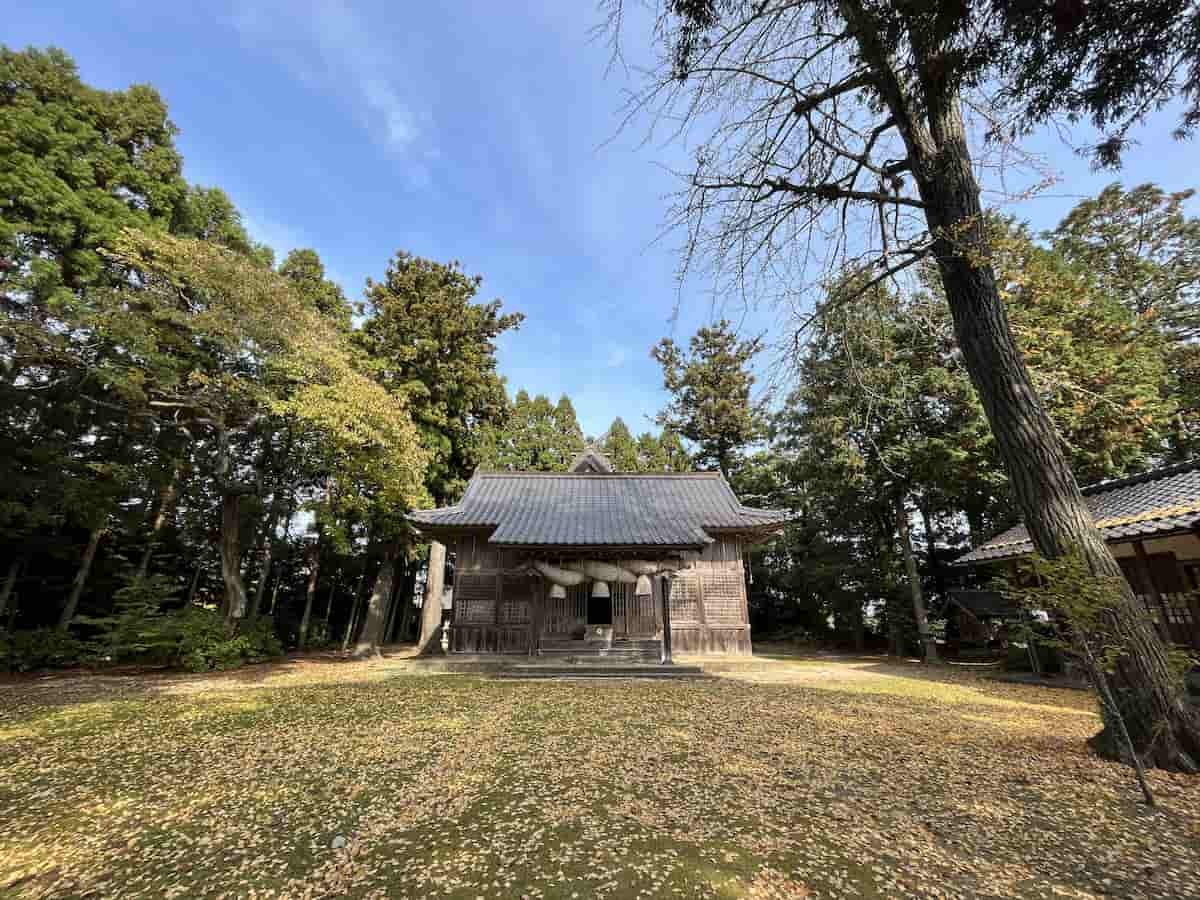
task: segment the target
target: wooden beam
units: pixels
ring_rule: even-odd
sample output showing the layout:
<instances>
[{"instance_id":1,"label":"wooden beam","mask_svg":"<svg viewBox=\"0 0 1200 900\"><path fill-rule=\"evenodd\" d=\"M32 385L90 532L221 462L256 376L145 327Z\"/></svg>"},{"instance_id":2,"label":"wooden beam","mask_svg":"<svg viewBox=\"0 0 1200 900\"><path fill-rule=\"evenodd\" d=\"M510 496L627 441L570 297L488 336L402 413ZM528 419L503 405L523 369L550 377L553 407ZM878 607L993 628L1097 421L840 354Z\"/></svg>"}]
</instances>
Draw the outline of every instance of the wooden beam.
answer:
<instances>
[{"instance_id":1,"label":"wooden beam","mask_svg":"<svg viewBox=\"0 0 1200 900\"><path fill-rule=\"evenodd\" d=\"M545 595L544 584L544 578L536 581L531 578L529 612L529 638L528 657L536 656L540 637L541 609L543 599Z\"/></svg>"},{"instance_id":2,"label":"wooden beam","mask_svg":"<svg viewBox=\"0 0 1200 900\"><path fill-rule=\"evenodd\" d=\"M666 576L661 576L662 587L663 633L663 642L662 663L668 665L673 664L670 610L670 602L671 580Z\"/></svg>"}]
</instances>

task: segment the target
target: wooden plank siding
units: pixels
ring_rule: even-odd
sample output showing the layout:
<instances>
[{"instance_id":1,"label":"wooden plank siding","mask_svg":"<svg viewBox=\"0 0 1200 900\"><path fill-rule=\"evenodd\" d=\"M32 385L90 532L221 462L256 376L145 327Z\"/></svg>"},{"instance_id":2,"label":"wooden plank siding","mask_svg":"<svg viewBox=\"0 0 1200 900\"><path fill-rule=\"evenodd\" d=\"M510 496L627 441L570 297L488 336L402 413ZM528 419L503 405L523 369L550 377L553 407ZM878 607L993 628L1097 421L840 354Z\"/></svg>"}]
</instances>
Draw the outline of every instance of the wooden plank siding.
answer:
<instances>
[{"instance_id":1,"label":"wooden plank siding","mask_svg":"<svg viewBox=\"0 0 1200 900\"><path fill-rule=\"evenodd\" d=\"M1178 561L1174 553L1147 553L1135 542L1136 555L1132 557L1119 557L1118 561L1127 579L1145 606L1165 640L1185 646L1200 648L1200 607L1185 566Z\"/></svg>"},{"instance_id":2,"label":"wooden plank siding","mask_svg":"<svg viewBox=\"0 0 1200 900\"><path fill-rule=\"evenodd\" d=\"M739 539L719 539L705 547L699 560L678 575L672 584L671 599L672 641L675 653L723 653L748 654L752 653L743 557L743 544Z\"/></svg>"},{"instance_id":3,"label":"wooden plank siding","mask_svg":"<svg viewBox=\"0 0 1200 900\"><path fill-rule=\"evenodd\" d=\"M524 557L516 551L489 546L484 535L462 536L449 548L455 555L451 650L457 653L533 653L541 636L563 638L581 635L587 620L589 583L568 589L566 598L549 599L548 587L542 578L515 571ZM679 653L751 653L751 645L741 540L720 538L705 548L699 559L676 575L671 590L671 618L673 647ZM611 584L614 632L617 637L651 637L662 634L662 579L654 578L651 598L635 598L632 585Z\"/></svg>"}]
</instances>

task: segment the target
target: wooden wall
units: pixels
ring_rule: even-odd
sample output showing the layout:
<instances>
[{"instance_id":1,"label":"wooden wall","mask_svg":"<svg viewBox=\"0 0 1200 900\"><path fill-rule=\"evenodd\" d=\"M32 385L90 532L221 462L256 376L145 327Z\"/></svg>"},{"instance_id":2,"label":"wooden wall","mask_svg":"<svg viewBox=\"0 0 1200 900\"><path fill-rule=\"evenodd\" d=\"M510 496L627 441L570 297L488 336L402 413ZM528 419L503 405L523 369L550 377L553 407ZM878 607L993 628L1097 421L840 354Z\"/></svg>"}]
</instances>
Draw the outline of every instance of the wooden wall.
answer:
<instances>
[{"instance_id":1,"label":"wooden wall","mask_svg":"<svg viewBox=\"0 0 1200 900\"><path fill-rule=\"evenodd\" d=\"M465 537L449 548L455 553L452 647L453 652L525 654L536 648L538 633L564 638L581 630L586 621L587 584L569 590L566 599L549 600L542 578L511 572L521 562L517 552L489 547L483 537ZM741 541L718 540L704 550L700 559L677 575L672 584L671 605L673 651L680 653L751 653L751 645ZM614 623L627 625L630 637L662 634L661 579L654 578L654 593L649 603L635 599L630 586L612 584Z\"/></svg>"},{"instance_id":2,"label":"wooden wall","mask_svg":"<svg viewBox=\"0 0 1200 900\"><path fill-rule=\"evenodd\" d=\"M698 561L677 575L671 586L672 645L674 653L725 653L748 654L752 653L742 546L740 541L728 539L716 541L706 547Z\"/></svg>"},{"instance_id":3,"label":"wooden wall","mask_svg":"<svg viewBox=\"0 0 1200 900\"><path fill-rule=\"evenodd\" d=\"M492 549L481 536L461 539L448 549L455 552L453 620L451 631L451 649L455 652L529 654L534 625L533 616L539 605L542 581L539 577L511 572L518 562L514 551Z\"/></svg>"}]
</instances>

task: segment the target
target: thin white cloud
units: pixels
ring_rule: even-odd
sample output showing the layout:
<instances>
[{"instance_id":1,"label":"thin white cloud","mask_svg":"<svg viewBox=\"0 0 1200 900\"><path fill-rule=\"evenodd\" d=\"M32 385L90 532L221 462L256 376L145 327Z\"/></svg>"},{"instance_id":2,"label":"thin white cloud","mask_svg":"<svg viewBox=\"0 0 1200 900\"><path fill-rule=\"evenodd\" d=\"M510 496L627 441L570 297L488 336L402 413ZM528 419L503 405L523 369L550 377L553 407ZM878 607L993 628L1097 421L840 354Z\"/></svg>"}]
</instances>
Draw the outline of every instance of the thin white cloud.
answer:
<instances>
[{"instance_id":1,"label":"thin white cloud","mask_svg":"<svg viewBox=\"0 0 1200 900\"><path fill-rule=\"evenodd\" d=\"M316 0L307 4L266 0L257 0L239 6L228 21L248 45L272 53L297 78L348 103L351 114L378 144L395 153L410 152L422 134L422 116L400 86L404 81L395 63L399 54L375 38L369 26L351 7L337 0ZM419 155L428 158L437 155L427 151Z\"/></svg>"},{"instance_id":2,"label":"thin white cloud","mask_svg":"<svg viewBox=\"0 0 1200 900\"><path fill-rule=\"evenodd\" d=\"M616 344L609 344L606 362L606 366L610 368L621 368L628 360L629 356L629 352L627 348Z\"/></svg>"}]
</instances>

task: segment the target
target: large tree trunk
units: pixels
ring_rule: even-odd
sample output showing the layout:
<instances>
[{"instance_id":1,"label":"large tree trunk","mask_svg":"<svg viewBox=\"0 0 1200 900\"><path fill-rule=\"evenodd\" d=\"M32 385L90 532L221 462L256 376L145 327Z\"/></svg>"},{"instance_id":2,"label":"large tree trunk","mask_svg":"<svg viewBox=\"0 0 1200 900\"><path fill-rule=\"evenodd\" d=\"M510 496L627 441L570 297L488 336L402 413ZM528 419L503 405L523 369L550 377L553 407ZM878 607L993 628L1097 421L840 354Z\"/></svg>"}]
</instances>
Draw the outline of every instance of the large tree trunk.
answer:
<instances>
[{"instance_id":1,"label":"large tree trunk","mask_svg":"<svg viewBox=\"0 0 1200 900\"><path fill-rule=\"evenodd\" d=\"M233 468L228 427L219 423L216 427L217 437L217 455L215 473L221 499L220 560L224 591L222 610L228 623L243 618L247 608L247 597L241 571L240 520L240 500L242 495L249 492L246 487L233 484L232 479Z\"/></svg>"},{"instance_id":2,"label":"large tree trunk","mask_svg":"<svg viewBox=\"0 0 1200 900\"><path fill-rule=\"evenodd\" d=\"M153 552L157 545L157 539L169 516L171 508L176 496L181 464L176 462L170 479L160 490L157 512L151 526L150 536L138 566L137 575L139 579L146 577Z\"/></svg>"},{"instance_id":3,"label":"large tree trunk","mask_svg":"<svg viewBox=\"0 0 1200 900\"><path fill-rule=\"evenodd\" d=\"M426 585L422 606L420 634L418 642L418 652L423 654L432 652L438 639L442 618L441 600L443 591L446 554L446 547L438 541L432 541L430 545L429 561Z\"/></svg>"},{"instance_id":4,"label":"large tree trunk","mask_svg":"<svg viewBox=\"0 0 1200 900\"><path fill-rule=\"evenodd\" d=\"M1076 549L1095 575L1116 578L1124 587L1105 616L1105 629L1121 654L1110 684L1137 751L1148 763L1171 770L1200 771L1200 718L1188 703L1182 678L1170 667L1165 646L1097 530L1072 473L1058 433L1040 401L1015 341L989 260L990 249L955 87L942 82L941 53L919 51L925 57L918 60L927 126L914 117L915 105L884 83L884 95L901 125L934 245L933 251L954 322L959 347L993 432L1022 516L1038 552L1049 559ZM1115 722L1106 708L1104 729L1093 744L1106 755L1121 756ZM869 58L882 52L857 35Z\"/></svg>"},{"instance_id":5,"label":"large tree trunk","mask_svg":"<svg viewBox=\"0 0 1200 900\"><path fill-rule=\"evenodd\" d=\"M305 602L299 627L297 646L299 650L303 651L306 645L319 575L320 566L321 534L318 530L317 536L308 549L308 555L309 575L305 595Z\"/></svg>"},{"instance_id":6,"label":"large tree trunk","mask_svg":"<svg viewBox=\"0 0 1200 900\"><path fill-rule=\"evenodd\" d=\"M387 549L374 583L372 591L367 603L366 612L362 632L355 645L354 656L361 657L379 654L379 646L382 642L389 603L393 594L396 562L401 550L397 544Z\"/></svg>"},{"instance_id":7,"label":"large tree trunk","mask_svg":"<svg viewBox=\"0 0 1200 900\"><path fill-rule=\"evenodd\" d=\"M77 611L78 603L83 591L95 557L99 543L105 531L104 527L96 527L89 532L89 539L72 584L66 603L61 611L57 626L60 631L66 631Z\"/></svg>"},{"instance_id":8,"label":"large tree trunk","mask_svg":"<svg viewBox=\"0 0 1200 900\"><path fill-rule=\"evenodd\" d=\"M936 641L931 632L918 569L911 541L909 515L903 497L898 497L896 504L896 514L897 530L904 562L917 630L925 652L925 663L938 663Z\"/></svg>"},{"instance_id":9,"label":"large tree trunk","mask_svg":"<svg viewBox=\"0 0 1200 900\"><path fill-rule=\"evenodd\" d=\"M220 563L224 589L223 610L228 621L244 618L247 606L247 596L241 572L240 531L240 493L229 492L222 495L221 504Z\"/></svg>"}]
</instances>

